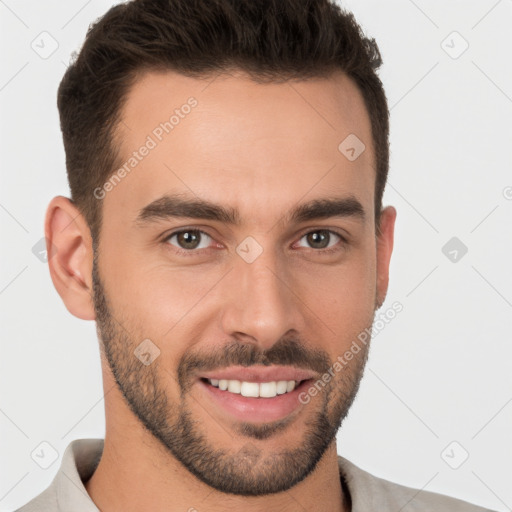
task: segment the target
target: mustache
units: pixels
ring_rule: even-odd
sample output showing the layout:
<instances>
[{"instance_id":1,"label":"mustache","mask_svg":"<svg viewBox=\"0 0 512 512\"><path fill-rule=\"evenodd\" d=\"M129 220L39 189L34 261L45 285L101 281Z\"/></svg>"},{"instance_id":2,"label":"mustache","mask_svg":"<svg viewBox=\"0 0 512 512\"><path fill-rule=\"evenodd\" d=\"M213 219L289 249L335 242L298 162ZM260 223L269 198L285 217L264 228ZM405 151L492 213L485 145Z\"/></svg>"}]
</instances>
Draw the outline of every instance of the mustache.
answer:
<instances>
[{"instance_id":1,"label":"mustache","mask_svg":"<svg viewBox=\"0 0 512 512\"><path fill-rule=\"evenodd\" d=\"M210 371L230 366L237 365L247 367L255 365L283 365L312 370L320 374L327 372L331 365L328 354L324 351L317 349L309 349L303 344L293 339L283 339L274 344L270 349L262 350L256 345L233 341L212 352L201 354L186 354L182 357L178 366L178 381L182 390L186 391L197 373L203 371Z\"/></svg>"}]
</instances>

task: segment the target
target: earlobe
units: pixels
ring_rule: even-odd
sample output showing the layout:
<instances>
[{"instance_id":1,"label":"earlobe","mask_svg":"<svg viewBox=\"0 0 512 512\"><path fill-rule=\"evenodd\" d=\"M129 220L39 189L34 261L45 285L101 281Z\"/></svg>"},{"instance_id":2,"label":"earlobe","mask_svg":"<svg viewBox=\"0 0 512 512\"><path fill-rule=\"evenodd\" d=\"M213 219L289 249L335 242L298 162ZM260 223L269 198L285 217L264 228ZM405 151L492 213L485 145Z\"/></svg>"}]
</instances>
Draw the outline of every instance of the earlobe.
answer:
<instances>
[{"instance_id":1,"label":"earlobe","mask_svg":"<svg viewBox=\"0 0 512 512\"><path fill-rule=\"evenodd\" d=\"M93 259L92 240L89 228L83 216L70 199L62 196L56 196L50 203L46 212L45 229L50 274L55 287L66 307L74 316L86 320L94 320L95 316L92 295L92 263Z\"/></svg>"},{"instance_id":2,"label":"earlobe","mask_svg":"<svg viewBox=\"0 0 512 512\"><path fill-rule=\"evenodd\" d=\"M377 302L376 307L379 308L385 300L387 292L389 280L389 266L394 243L394 228L397 213L395 207L389 206L381 210L380 227L377 237L377 296L376 298Z\"/></svg>"}]
</instances>

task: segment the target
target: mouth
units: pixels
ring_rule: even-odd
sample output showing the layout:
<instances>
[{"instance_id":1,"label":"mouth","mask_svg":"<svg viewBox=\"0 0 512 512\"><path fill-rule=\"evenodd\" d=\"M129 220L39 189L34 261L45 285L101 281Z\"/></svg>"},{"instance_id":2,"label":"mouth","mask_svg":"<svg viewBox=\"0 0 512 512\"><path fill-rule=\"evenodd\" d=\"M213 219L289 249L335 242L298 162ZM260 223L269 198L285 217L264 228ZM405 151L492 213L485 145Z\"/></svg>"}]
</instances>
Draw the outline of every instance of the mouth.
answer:
<instances>
[{"instance_id":1,"label":"mouth","mask_svg":"<svg viewBox=\"0 0 512 512\"><path fill-rule=\"evenodd\" d=\"M214 408L216 413L229 418L241 421L261 423L280 420L293 414L297 414L305 406L298 400L299 394L309 387L315 376L314 372L287 367L232 367L226 369L210 372L199 377L198 384L207 397L207 406Z\"/></svg>"}]
</instances>

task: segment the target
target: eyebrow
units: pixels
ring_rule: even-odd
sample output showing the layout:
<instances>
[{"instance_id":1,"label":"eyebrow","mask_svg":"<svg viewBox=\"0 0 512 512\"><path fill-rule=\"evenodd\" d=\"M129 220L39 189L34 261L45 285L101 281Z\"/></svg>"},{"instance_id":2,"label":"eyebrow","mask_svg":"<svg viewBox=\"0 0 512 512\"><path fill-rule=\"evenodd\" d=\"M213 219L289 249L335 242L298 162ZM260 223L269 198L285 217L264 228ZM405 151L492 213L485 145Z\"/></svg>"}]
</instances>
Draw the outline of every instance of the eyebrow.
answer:
<instances>
[{"instance_id":1,"label":"eyebrow","mask_svg":"<svg viewBox=\"0 0 512 512\"><path fill-rule=\"evenodd\" d=\"M164 195L141 209L135 221L136 224L142 227L152 223L173 218L190 218L216 221L237 226L241 224L241 217L239 211L235 208L217 204L200 198L189 198L178 195ZM343 218L352 217L364 221L366 217L365 211L361 203L353 196L346 197L320 198L299 205L285 215L285 221L292 223L299 223L314 220L333 218Z\"/></svg>"}]
</instances>

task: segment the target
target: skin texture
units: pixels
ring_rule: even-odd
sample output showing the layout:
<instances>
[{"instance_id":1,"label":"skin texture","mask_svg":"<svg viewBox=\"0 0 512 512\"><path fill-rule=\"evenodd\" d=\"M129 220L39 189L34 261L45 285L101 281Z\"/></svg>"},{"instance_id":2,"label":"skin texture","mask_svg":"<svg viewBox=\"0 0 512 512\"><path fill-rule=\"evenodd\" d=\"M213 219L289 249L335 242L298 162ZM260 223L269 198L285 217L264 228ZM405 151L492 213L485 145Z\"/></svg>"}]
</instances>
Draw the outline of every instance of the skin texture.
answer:
<instances>
[{"instance_id":1,"label":"skin texture","mask_svg":"<svg viewBox=\"0 0 512 512\"><path fill-rule=\"evenodd\" d=\"M105 450L96 471L85 487L101 511L128 510L298 510L349 510L338 473L335 435L356 394L368 352L368 345L307 404L300 406L281 422L241 422L217 407L198 382L197 362L208 369L248 363L289 365L314 371L318 378L350 346L360 332L371 326L375 311L386 295L396 212L391 206L383 209L378 235L375 226L374 197L375 165L370 123L361 95L354 83L340 72L326 78L289 83L257 84L240 72L199 80L168 72L141 75L128 94L118 131L120 167L165 120L192 96L198 103L102 200L103 222L95 259L88 225L73 204L61 195L53 199L47 211L46 235L55 252L48 257L52 279L68 310L79 318L96 321L101 350L106 412ZM217 220L174 218L145 223L135 221L142 208L167 193L202 199L239 210L240 224L235 226ZM296 223L288 221L287 212L308 200L336 197L357 199L366 215L325 218ZM350 134L355 134L367 147L357 160L349 161L337 147ZM133 351L147 338L161 351L150 365L142 364ZM255 239L263 252L250 264L235 250L248 237ZM189 239L170 234L184 228L203 230L196 249ZM324 246L316 236L331 229Z\"/></svg>"}]
</instances>

